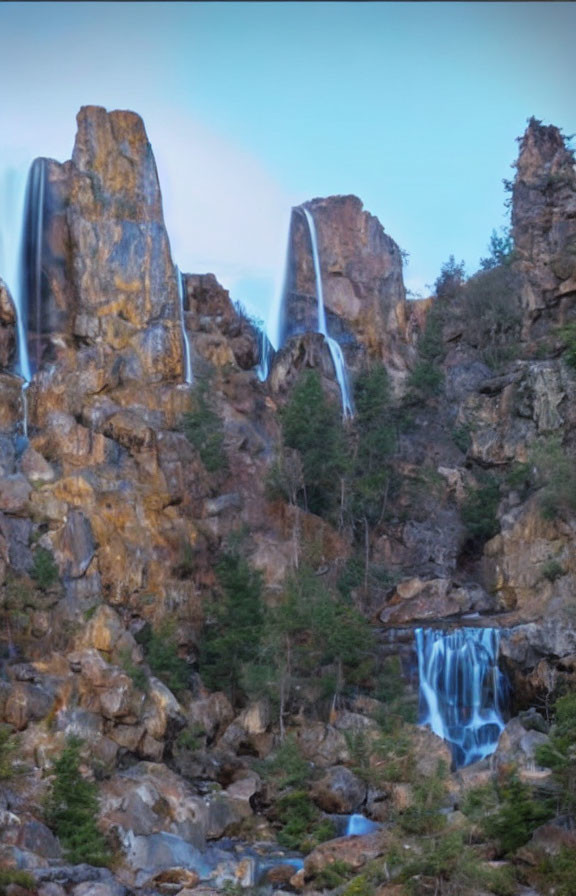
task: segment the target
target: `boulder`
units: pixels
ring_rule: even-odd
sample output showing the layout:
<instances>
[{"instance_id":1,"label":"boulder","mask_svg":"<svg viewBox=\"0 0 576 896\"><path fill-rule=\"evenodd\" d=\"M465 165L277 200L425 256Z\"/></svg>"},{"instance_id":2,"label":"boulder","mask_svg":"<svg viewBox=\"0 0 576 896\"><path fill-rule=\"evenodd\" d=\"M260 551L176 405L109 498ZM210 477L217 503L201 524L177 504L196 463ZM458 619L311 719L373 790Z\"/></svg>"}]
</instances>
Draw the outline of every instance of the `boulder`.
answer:
<instances>
[{"instance_id":1,"label":"boulder","mask_svg":"<svg viewBox=\"0 0 576 896\"><path fill-rule=\"evenodd\" d=\"M323 777L312 786L311 795L315 803L325 812L336 814L351 814L358 810L366 799L367 791L366 784L344 766L334 766L327 771Z\"/></svg>"},{"instance_id":2,"label":"boulder","mask_svg":"<svg viewBox=\"0 0 576 896\"><path fill-rule=\"evenodd\" d=\"M174 731L185 726L186 720L179 702L169 688L158 679L150 676L147 695L143 718L144 725L149 736L159 741L163 739L169 726Z\"/></svg>"},{"instance_id":3,"label":"boulder","mask_svg":"<svg viewBox=\"0 0 576 896\"><path fill-rule=\"evenodd\" d=\"M350 751L345 736L333 726L320 722L312 722L295 731L296 738L302 754L307 759L322 768L326 768L350 760Z\"/></svg>"},{"instance_id":4,"label":"boulder","mask_svg":"<svg viewBox=\"0 0 576 896\"><path fill-rule=\"evenodd\" d=\"M385 854L391 844L393 837L392 833L387 831L379 831L363 836L344 837L322 843L317 847L306 857L304 865L304 872L306 880L312 878L328 866L337 862L343 862L355 870L362 868L365 864Z\"/></svg>"}]
</instances>

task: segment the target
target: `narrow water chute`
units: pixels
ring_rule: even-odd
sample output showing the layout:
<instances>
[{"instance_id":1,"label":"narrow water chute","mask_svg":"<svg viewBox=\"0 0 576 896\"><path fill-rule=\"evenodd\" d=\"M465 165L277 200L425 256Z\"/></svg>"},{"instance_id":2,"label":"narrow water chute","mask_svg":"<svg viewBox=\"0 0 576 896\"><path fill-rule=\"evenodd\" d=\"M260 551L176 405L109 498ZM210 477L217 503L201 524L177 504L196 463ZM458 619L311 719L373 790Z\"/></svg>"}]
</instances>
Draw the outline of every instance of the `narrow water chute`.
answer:
<instances>
[{"instance_id":1,"label":"narrow water chute","mask_svg":"<svg viewBox=\"0 0 576 896\"><path fill-rule=\"evenodd\" d=\"M184 311L184 292L182 275L178 267L175 268L178 289L180 322L184 352L184 382L189 385L193 383L192 371L190 341L186 327Z\"/></svg>"},{"instance_id":2,"label":"narrow water chute","mask_svg":"<svg viewBox=\"0 0 576 896\"><path fill-rule=\"evenodd\" d=\"M310 239L315 279L317 306L317 331L323 335L328 345L341 394L343 414L345 418L353 416L353 407L345 360L340 346L337 341L328 335L324 302L322 279L316 231L314 219L310 211L306 207L301 207L307 223Z\"/></svg>"},{"instance_id":3,"label":"narrow water chute","mask_svg":"<svg viewBox=\"0 0 576 896\"><path fill-rule=\"evenodd\" d=\"M270 370L271 364L274 354L274 350L270 341L264 329L259 327L258 332L258 363L256 366L256 373L258 378L262 383L267 380Z\"/></svg>"}]
</instances>

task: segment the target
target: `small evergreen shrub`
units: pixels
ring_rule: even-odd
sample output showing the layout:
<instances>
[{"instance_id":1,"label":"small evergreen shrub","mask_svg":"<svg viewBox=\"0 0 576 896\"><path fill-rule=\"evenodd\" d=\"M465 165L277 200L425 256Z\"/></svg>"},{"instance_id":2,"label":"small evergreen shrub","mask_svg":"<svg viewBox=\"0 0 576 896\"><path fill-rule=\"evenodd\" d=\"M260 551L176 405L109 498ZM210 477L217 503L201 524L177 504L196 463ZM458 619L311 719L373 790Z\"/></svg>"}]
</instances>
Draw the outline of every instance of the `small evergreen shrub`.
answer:
<instances>
[{"instance_id":1,"label":"small evergreen shrub","mask_svg":"<svg viewBox=\"0 0 576 896\"><path fill-rule=\"evenodd\" d=\"M215 408L210 389L210 383L206 380L201 380L195 388L192 400L192 408L183 416L182 427L183 431L189 441L198 452L207 472L214 474L219 472L224 473L228 470L228 461L224 446L224 426Z\"/></svg>"},{"instance_id":2,"label":"small evergreen shrub","mask_svg":"<svg viewBox=\"0 0 576 896\"><path fill-rule=\"evenodd\" d=\"M445 354L445 350L442 333L444 310L443 304L440 300L436 300L427 313L424 331L420 336L417 345L418 359L407 381L407 395L409 402L424 402L440 392L443 386L444 376L440 366Z\"/></svg>"},{"instance_id":3,"label":"small evergreen shrub","mask_svg":"<svg viewBox=\"0 0 576 896\"><path fill-rule=\"evenodd\" d=\"M31 571L31 575L38 587L42 590L47 590L59 580L59 572L52 553L44 547L38 547L34 553L33 564Z\"/></svg>"},{"instance_id":4,"label":"small evergreen shrub","mask_svg":"<svg viewBox=\"0 0 576 896\"><path fill-rule=\"evenodd\" d=\"M465 265L464 260L457 264L454 255L450 255L449 260L442 265L440 275L436 280L434 286L434 291L438 300L446 302L450 301L458 297L465 281Z\"/></svg>"},{"instance_id":5,"label":"small evergreen shrub","mask_svg":"<svg viewBox=\"0 0 576 896\"><path fill-rule=\"evenodd\" d=\"M299 501L305 509L322 516L329 515L335 506L339 491L338 485L346 467L346 453L340 408L324 395L319 375L315 370L305 371L296 383L287 403L280 413L284 446L297 451L300 457L303 486L298 496Z\"/></svg>"},{"instance_id":6,"label":"small evergreen shrub","mask_svg":"<svg viewBox=\"0 0 576 896\"><path fill-rule=\"evenodd\" d=\"M567 365L573 369L576 369L576 322L573 322L562 327L558 330L558 334L564 343L565 347L563 357Z\"/></svg>"},{"instance_id":7,"label":"small evergreen shrub","mask_svg":"<svg viewBox=\"0 0 576 896\"><path fill-rule=\"evenodd\" d=\"M127 648L123 648L119 653L119 664L131 679L135 687L142 691L147 691L149 686L148 678L146 671L142 665L134 663L131 656L131 651Z\"/></svg>"},{"instance_id":8,"label":"small evergreen shrub","mask_svg":"<svg viewBox=\"0 0 576 896\"><path fill-rule=\"evenodd\" d=\"M344 861L336 859L335 861L325 866L314 878L314 884L315 888L319 888L332 890L340 886L348 880L353 872L352 866Z\"/></svg>"},{"instance_id":9,"label":"small evergreen shrub","mask_svg":"<svg viewBox=\"0 0 576 896\"><path fill-rule=\"evenodd\" d=\"M299 745L293 737L288 736L277 748L272 756L268 757L264 762L262 771L265 778L273 782L281 789L289 787L295 787L301 789L308 785L312 771L310 764L302 755Z\"/></svg>"},{"instance_id":10,"label":"small evergreen shrub","mask_svg":"<svg viewBox=\"0 0 576 896\"><path fill-rule=\"evenodd\" d=\"M470 449L472 442L470 427L466 425L462 425L454 428L452 431L452 438L457 447L465 454Z\"/></svg>"},{"instance_id":11,"label":"small evergreen shrub","mask_svg":"<svg viewBox=\"0 0 576 896\"><path fill-rule=\"evenodd\" d=\"M530 460L537 471L537 483L540 487L540 503L542 512L545 518L553 519L561 513L566 511L572 513L576 512L576 466L568 448L563 445L561 437L557 435L553 435L541 440L534 445L530 455Z\"/></svg>"},{"instance_id":12,"label":"small evergreen shrub","mask_svg":"<svg viewBox=\"0 0 576 896\"><path fill-rule=\"evenodd\" d=\"M461 514L470 538L477 542L484 542L491 538L499 532L499 526L497 515L497 510L500 498L500 490L498 482L492 478L486 477L483 483L476 488L468 490L466 497L462 505Z\"/></svg>"},{"instance_id":13,"label":"small evergreen shrub","mask_svg":"<svg viewBox=\"0 0 576 896\"><path fill-rule=\"evenodd\" d=\"M544 563L541 568L542 576L550 582L554 582L566 573L562 565L558 560L551 558Z\"/></svg>"},{"instance_id":14,"label":"small evergreen shrub","mask_svg":"<svg viewBox=\"0 0 576 896\"><path fill-rule=\"evenodd\" d=\"M484 350L484 358L486 362L492 357L495 366L512 358L516 349L517 336L520 323L520 314L514 287L514 277L508 264L501 264L491 268L480 271L468 280L463 290L462 309L468 337L472 344Z\"/></svg>"},{"instance_id":15,"label":"small evergreen shrub","mask_svg":"<svg viewBox=\"0 0 576 896\"><path fill-rule=\"evenodd\" d=\"M277 836L278 843L284 848L298 850L306 854L320 843L335 838L335 829L333 823L328 818L322 818L320 811L315 807L306 791L296 790L283 795L276 803L276 813L281 826Z\"/></svg>"},{"instance_id":16,"label":"small evergreen shrub","mask_svg":"<svg viewBox=\"0 0 576 896\"><path fill-rule=\"evenodd\" d=\"M262 581L260 573L252 569L246 559L236 552L224 552L215 568L220 591L213 597L200 646L199 664L201 675L209 688L224 690L234 702L241 694L242 671L245 665L258 660L263 627Z\"/></svg>"},{"instance_id":17,"label":"small evergreen shrub","mask_svg":"<svg viewBox=\"0 0 576 896\"><path fill-rule=\"evenodd\" d=\"M10 779L13 774L13 762L16 745L12 731L7 725L0 725L0 781Z\"/></svg>"},{"instance_id":18,"label":"small evergreen shrub","mask_svg":"<svg viewBox=\"0 0 576 896\"><path fill-rule=\"evenodd\" d=\"M497 812L487 817L484 824L487 835L495 839L502 854L506 855L513 852L528 841L536 828L550 818L552 814L551 808L548 804L533 799L530 788L514 776L505 784L498 788L498 794L500 801L500 806Z\"/></svg>"},{"instance_id":19,"label":"small evergreen shrub","mask_svg":"<svg viewBox=\"0 0 576 896\"><path fill-rule=\"evenodd\" d=\"M147 662L154 676L159 679L172 691L178 696L189 685L189 670L187 662L178 655L175 637L175 624L173 620L165 619L155 632L148 627L142 630L137 639L142 644ZM139 680L143 683L139 670L134 670Z\"/></svg>"},{"instance_id":20,"label":"small evergreen shrub","mask_svg":"<svg viewBox=\"0 0 576 896\"><path fill-rule=\"evenodd\" d=\"M34 892L38 889L34 876L29 872L21 870L11 869L0 869L0 896L5 896L12 891L13 886Z\"/></svg>"},{"instance_id":21,"label":"small evergreen shrub","mask_svg":"<svg viewBox=\"0 0 576 896\"><path fill-rule=\"evenodd\" d=\"M105 837L99 830L96 823L99 808L96 783L85 779L80 772L80 759L81 741L76 738L70 738L60 757L54 764L54 777L46 805L46 820L48 824L61 841L67 860L74 864L85 863L98 866L107 866L111 860L111 854Z\"/></svg>"},{"instance_id":22,"label":"small evergreen shrub","mask_svg":"<svg viewBox=\"0 0 576 896\"><path fill-rule=\"evenodd\" d=\"M436 362L430 360L420 359L415 365L410 375L407 380L408 394L410 399L414 401L423 401L440 393L444 380L444 375Z\"/></svg>"},{"instance_id":23,"label":"small evergreen shrub","mask_svg":"<svg viewBox=\"0 0 576 896\"><path fill-rule=\"evenodd\" d=\"M576 741L576 692L571 692L558 698L555 704L555 721L550 733L550 743L541 745L536 751L537 762L544 766L551 768L558 788L558 810L572 813L576 812L576 756L574 748Z\"/></svg>"}]
</instances>

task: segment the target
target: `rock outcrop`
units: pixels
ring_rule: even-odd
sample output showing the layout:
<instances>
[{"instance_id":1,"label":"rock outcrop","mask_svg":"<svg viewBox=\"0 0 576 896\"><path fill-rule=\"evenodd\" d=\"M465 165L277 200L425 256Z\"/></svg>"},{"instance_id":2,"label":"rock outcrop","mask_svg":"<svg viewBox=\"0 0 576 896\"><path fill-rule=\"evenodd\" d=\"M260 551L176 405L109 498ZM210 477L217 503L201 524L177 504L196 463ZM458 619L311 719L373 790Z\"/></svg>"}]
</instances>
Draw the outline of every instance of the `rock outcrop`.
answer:
<instances>
[{"instance_id":1,"label":"rock outcrop","mask_svg":"<svg viewBox=\"0 0 576 896\"><path fill-rule=\"evenodd\" d=\"M362 202L356 196L335 196L322 199L315 199L293 210L290 229L286 278L280 321L280 342L282 346L290 336L318 330L317 291L309 229L304 209L313 217L316 231L326 318L327 332L341 344L348 363L352 368L357 367L365 356L384 362L393 380L401 381L406 372L408 318L402 272L402 257L400 249L391 237L387 235L377 218L363 210Z\"/></svg>"},{"instance_id":2,"label":"rock outcrop","mask_svg":"<svg viewBox=\"0 0 576 896\"><path fill-rule=\"evenodd\" d=\"M544 125L532 117L520 144L520 151L512 194L512 228L516 257L515 268L520 273L522 283L521 298L529 320L534 321L545 308L560 302L564 311L572 304L576 290L576 176L573 153L567 148L564 138L558 128Z\"/></svg>"}]
</instances>

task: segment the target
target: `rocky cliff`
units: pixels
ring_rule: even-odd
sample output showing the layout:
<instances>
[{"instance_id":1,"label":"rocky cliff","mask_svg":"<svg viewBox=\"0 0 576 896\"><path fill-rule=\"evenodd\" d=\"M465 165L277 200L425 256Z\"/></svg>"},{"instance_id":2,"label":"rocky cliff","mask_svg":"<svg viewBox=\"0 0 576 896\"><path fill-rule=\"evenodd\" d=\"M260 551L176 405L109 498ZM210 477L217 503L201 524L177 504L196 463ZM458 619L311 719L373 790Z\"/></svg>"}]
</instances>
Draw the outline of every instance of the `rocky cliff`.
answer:
<instances>
[{"instance_id":1,"label":"rocky cliff","mask_svg":"<svg viewBox=\"0 0 576 896\"><path fill-rule=\"evenodd\" d=\"M355 196L316 199L293 211L282 319L283 344L266 383L257 379L258 335L212 274L184 274L181 293L164 223L156 168L142 121L135 113L83 107L71 161L36 160L28 207L28 330L34 376L27 390L15 374L15 311L7 289L0 280L0 717L17 735L25 775L0 796L1 862L34 871L42 896L85 896L92 885L103 896L134 888L173 893L198 884L191 869L207 864L220 883L253 880L258 859L211 853L205 844L230 832L249 840L270 840L282 826L282 785L260 776L287 725L313 780L314 811L343 814L361 810L377 822L393 819L416 806L417 783L451 758L446 745L424 729L410 728L410 764L395 744L380 754L378 718L396 703L368 673L326 711L316 683L307 679L284 714L271 699L235 700L205 686L201 642L223 596L215 571L224 551L235 543L262 577L265 603L272 617L299 565L361 609L380 633L379 669L398 656L411 673L414 626L491 626L502 633L502 654L514 691L512 711L548 705L560 687L571 688L576 670L576 625L574 621L576 492L571 466L576 426L569 326L574 317L576 188L572 156L558 130L531 120L522 141L512 196L513 257L423 304L406 302L400 249ZM287 443L284 413L305 371L317 371L326 395L338 398L330 352L318 330L317 285L305 207L315 221L328 333L341 344L360 402L358 417L341 428L333 501L321 516L310 512L302 482L306 458ZM62 867L62 848L44 823L41 805L57 758L72 733L84 739L85 773L101 777L101 824L117 838L116 877ZM307 888L340 854L356 872L393 848L386 832L314 849L299 876L284 869L284 886ZM501 738L495 768L513 760L529 771L535 757L516 718ZM151 667L150 632L184 667L184 680L169 687ZM451 820L475 774L489 778L487 763L450 780ZM374 418L371 374L384 368L389 382ZM185 383L185 334L189 340L193 382ZM294 644L314 650L309 631L300 630ZM337 657L330 656L330 675L339 677Z\"/></svg>"},{"instance_id":2,"label":"rocky cliff","mask_svg":"<svg viewBox=\"0 0 576 896\"><path fill-rule=\"evenodd\" d=\"M356 196L336 196L323 199L315 199L293 210L290 226L284 292L280 314L280 344L284 345L291 335L318 331L317 288L309 226L304 211L311 215L315 227L318 254L321 261L321 278L328 334L338 340L344 351L349 366L359 370L365 357L377 358L385 364L393 380L402 380L406 372L408 313L402 273L402 256L399 247L385 231L378 219L363 209L362 203Z\"/></svg>"}]
</instances>

